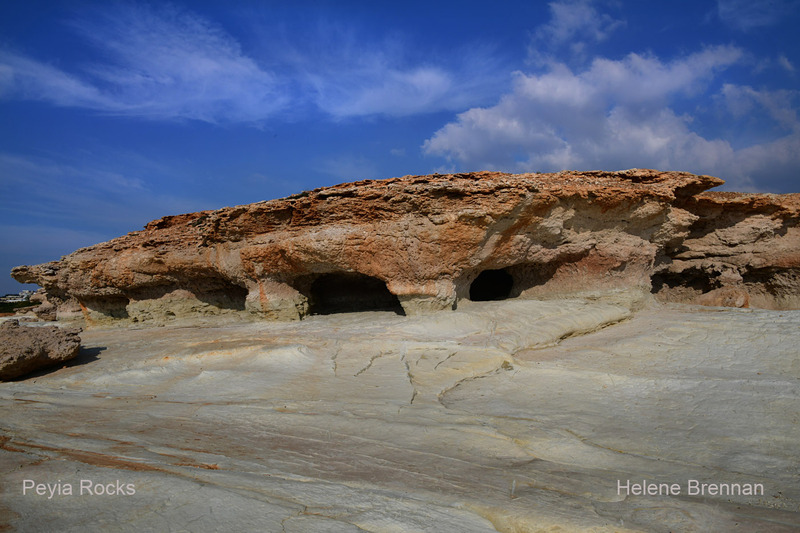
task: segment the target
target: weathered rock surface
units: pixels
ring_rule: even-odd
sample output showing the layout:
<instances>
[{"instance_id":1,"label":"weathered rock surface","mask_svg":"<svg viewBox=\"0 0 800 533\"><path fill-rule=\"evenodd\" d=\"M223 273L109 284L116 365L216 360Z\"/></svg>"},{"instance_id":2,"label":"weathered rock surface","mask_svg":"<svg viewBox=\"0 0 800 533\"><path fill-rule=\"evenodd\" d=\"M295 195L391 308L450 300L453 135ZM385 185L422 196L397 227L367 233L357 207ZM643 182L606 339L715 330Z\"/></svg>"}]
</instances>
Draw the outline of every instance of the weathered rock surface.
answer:
<instances>
[{"instance_id":1,"label":"weathered rock surface","mask_svg":"<svg viewBox=\"0 0 800 533\"><path fill-rule=\"evenodd\" d=\"M689 199L682 207L696 218L691 227L689 235L678 243L668 245L657 267L654 279L654 289L668 301L694 301L701 304L743 307L750 306L775 309L800 309L800 194L775 195L767 194L745 194L725 192L706 192Z\"/></svg>"},{"instance_id":2,"label":"weathered rock surface","mask_svg":"<svg viewBox=\"0 0 800 533\"><path fill-rule=\"evenodd\" d=\"M77 532L96 531L445 532L797 532L800 528L799 442L800 438L800 311L706 308L654 303L638 312L624 290L594 299L524 300L472 303L422 317L402 317L389 313L358 313L311 317L301 322L242 322L211 327L97 328L83 333L86 350L100 355L94 363L61 369L35 379L0 386L0 530ZM618 483L679 485L679 493L620 493ZM82 482L109 487L111 494L80 493ZM25 480L62 490L23 493ZM690 480L707 485L704 493L691 492Z\"/></svg>"},{"instance_id":3,"label":"weathered rock surface","mask_svg":"<svg viewBox=\"0 0 800 533\"><path fill-rule=\"evenodd\" d=\"M32 327L20 326L19 320L7 320L0 323L0 380L10 380L42 368L56 365L74 358L79 354L81 340L79 336L80 330L61 328L54 326L42 326Z\"/></svg>"},{"instance_id":4,"label":"weathered rock surface","mask_svg":"<svg viewBox=\"0 0 800 533\"><path fill-rule=\"evenodd\" d=\"M48 301L46 292L44 289L40 289L31 296L30 300L32 303L39 304L31 311L35 316L42 320L49 321L53 321L57 320L57 306L54 304Z\"/></svg>"},{"instance_id":5,"label":"weathered rock surface","mask_svg":"<svg viewBox=\"0 0 800 533\"><path fill-rule=\"evenodd\" d=\"M489 172L449 175L416 176L342 184L268 202L163 218L148 224L144 230L84 249L45 265L16 267L11 273L18 281L42 285L62 318L83 316L90 323L112 319L147 320L241 312L269 318L292 319L339 310L390 309L407 314L454 308L462 300L541 297L591 290L637 288L672 301L779 308L800 308L800 196L702 192L724 182L716 177L635 169L617 172L571 172L513 175Z\"/></svg>"}]
</instances>

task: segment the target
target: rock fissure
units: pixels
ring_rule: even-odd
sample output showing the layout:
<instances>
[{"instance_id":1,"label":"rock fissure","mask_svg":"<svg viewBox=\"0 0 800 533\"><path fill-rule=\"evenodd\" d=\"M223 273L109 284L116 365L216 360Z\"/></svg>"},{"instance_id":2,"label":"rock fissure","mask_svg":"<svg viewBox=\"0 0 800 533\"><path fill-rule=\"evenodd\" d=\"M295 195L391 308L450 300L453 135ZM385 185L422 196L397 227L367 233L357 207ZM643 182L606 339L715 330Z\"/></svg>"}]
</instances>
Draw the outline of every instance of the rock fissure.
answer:
<instances>
[{"instance_id":1,"label":"rock fissure","mask_svg":"<svg viewBox=\"0 0 800 533\"><path fill-rule=\"evenodd\" d=\"M407 349L402 352L401 357L401 361L403 362L405 369L406 377L412 389L412 393L409 401L409 405L413 405L414 401L416 398L419 392L415 384L407 357L408 353Z\"/></svg>"},{"instance_id":2,"label":"rock fissure","mask_svg":"<svg viewBox=\"0 0 800 533\"><path fill-rule=\"evenodd\" d=\"M374 362L378 359L387 355L393 355L393 352L385 352L381 351L381 352L375 355L371 356L367 364L355 373L352 377L357 377L365 372L371 368Z\"/></svg>"}]
</instances>

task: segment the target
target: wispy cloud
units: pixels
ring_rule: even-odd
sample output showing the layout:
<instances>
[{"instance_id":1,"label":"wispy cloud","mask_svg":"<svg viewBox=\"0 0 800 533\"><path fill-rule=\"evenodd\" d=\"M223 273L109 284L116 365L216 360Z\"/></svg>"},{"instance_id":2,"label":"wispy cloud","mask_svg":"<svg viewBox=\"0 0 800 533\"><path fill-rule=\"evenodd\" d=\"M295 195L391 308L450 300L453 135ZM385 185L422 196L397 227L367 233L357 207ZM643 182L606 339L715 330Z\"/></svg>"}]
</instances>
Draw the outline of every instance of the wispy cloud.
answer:
<instances>
[{"instance_id":1,"label":"wispy cloud","mask_svg":"<svg viewBox=\"0 0 800 533\"><path fill-rule=\"evenodd\" d=\"M798 117L797 108L800 101L800 91L780 90L772 91L755 89L749 86L729 84L724 84L720 92L728 110L735 118L755 114L768 116L774 123L786 130L800 133L800 121Z\"/></svg>"},{"instance_id":2,"label":"wispy cloud","mask_svg":"<svg viewBox=\"0 0 800 533\"><path fill-rule=\"evenodd\" d=\"M494 56L494 50L489 46L474 44L443 51L427 49L418 42L410 42L405 35L394 33L377 37L368 35L355 26L337 21L318 19L307 24L303 29L290 31L283 29L272 34L262 47L276 69L293 80L303 99L317 109L335 118L360 117L378 115L396 117L447 110L451 111L485 103L494 96L508 75L503 61Z\"/></svg>"},{"instance_id":3,"label":"wispy cloud","mask_svg":"<svg viewBox=\"0 0 800 533\"><path fill-rule=\"evenodd\" d=\"M316 167L319 171L339 179L344 179L351 181L361 179L367 179L380 177L377 165L364 156L348 154L343 154L335 157L328 158L320 162Z\"/></svg>"},{"instance_id":4,"label":"wispy cloud","mask_svg":"<svg viewBox=\"0 0 800 533\"><path fill-rule=\"evenodd\" d=\"M112 101L104 96L97 88L76 76L67 73L57 68L42 62L5 50L0 50L0 96L11 97L18 96L26 99L45 100L57 105L97 108L106 108L113 105Z\"/></svg>"},{"instance_id":5,"label":"wispy cloud","mask_svg":"<svg viewBox=\"0 0 800 533\"><path fill-rule=\"evenodd\" d=\"M720 19L726 24L738 30L746 32L778 23L782 17L800 9L800 1L796 0L717 0L717 12Z\"/></svg>"},{"instance_id":6,"label":"wispy cloud","mask_svg":"<svg viewBox=\"0 0 800 533\"><path fill-rule=\"evenodd\" d=\"M113 9L98 10L72 23L76 31L99 50L105 60L84 64L80 71L69 73L31 58L5 50L0 57L4 67L3 84L6 95L48 101L57 105L82 107L110 113L157 118L186 118L210 121L256 121L266 118L286 104L286 97L276 79L243 54L237 43L221 29L188 11L167 7L157 10L148 6L116 4Z\"/></svg>"},{"instance_id":7,"label":"wispy cloud","mask_svg":"<svg viewBox=\"0 0 800 533\"><path fill-rule=\"evenodd\" d=\"M384 65L373 69L366 69L338 81L331 77L317 78L317 95L315 101L319 107L336 117L343 117L373 115L404 116L425 112L463 108L465 92L461 90L458 81L448 71L437 67L422 67L406 70L399 70Z\"/></svg>"},{"instance_id":8,"label":"wispy cloud","mask_svg":"<svg viewBox=\"0 0 800 533\"><path fill-rule=\"evenodd\" d=\"M144 178L112 168L107 168L84 164L78 165L47 158L25 156L17 154L0 153L0 208L6 221L18 217L34 225L50 227L105 227L109 237L140 228L145 222L166 214L198 210L190 198L174 198L152 190L148 187Z\"/></svg>"},{"instance_id":9,"label":"wispy cloud","mask_svg":"<svg viewBox=\"0 0 800 533\"><path fill-rule=\"evenodd\" d=\"M795 73L796 70L794 66L785 55L780 55L778 58L778 64L786 71L792 74Z\"/></svg>"},{"instance_id":10,"label":"wispy cloud","mask_svg":"<svg viewBox=\"0 0 800 533\"><path fill-rule=\"evenodd\" d=\"M624 26L626 22L614 18L607 14L598 11L592 0L563 0L549 3L551 18L549 22L538 27L534 33L529 48L529 56L532 62L547 62L554 51L566 47L571 53L574 58L585 58L587 47L592 44L604 41L615 31Z\"/></svg>"},{"instance_id":11,"label":"wispy cloud","mask_svg":"<svg viewBox=\"0 0 800 533\"><path fill-rule=\"evenodd\" d=\"M496 86L498 63L477 47L459 54L460 62L405 61L403 46L396 41L364 42L353 29L330 24L304 42L300 35L282 35L268 26L257 30L271 36L271 46L265 48L266 56L245 52L239 42L221 27L191 11L169 5L157 8L141 4L115 4L85 13L69 25L91 45L96 55L69 71L8 49L0 51L0 97L42 100L61 106L80 107L106 113L157 119L193 119L211 122L260 123L276 116L289 117L302 110L315 109L335 118L376 115L401 116L445 110L456 110L481 103Z\"/></svg>"},{"instance_id":12,"label":"wispy cloud","mask_svg":"<svg viewBox=\"0 0 800 533\"><path fill-rule=\"evenodd\" d=\"M589 36L589 40L600 41L605 40L611 32L619 26L621 22L604 13L599 13L589 0L567 0L559 2L552 2L548 5L552 16L550 22L538 28L536 32L536 37L542 39L550 39L559 44L576 40L584 40ZM578 35L582 39L575 39Z\"/></svg>"}]
</instances>

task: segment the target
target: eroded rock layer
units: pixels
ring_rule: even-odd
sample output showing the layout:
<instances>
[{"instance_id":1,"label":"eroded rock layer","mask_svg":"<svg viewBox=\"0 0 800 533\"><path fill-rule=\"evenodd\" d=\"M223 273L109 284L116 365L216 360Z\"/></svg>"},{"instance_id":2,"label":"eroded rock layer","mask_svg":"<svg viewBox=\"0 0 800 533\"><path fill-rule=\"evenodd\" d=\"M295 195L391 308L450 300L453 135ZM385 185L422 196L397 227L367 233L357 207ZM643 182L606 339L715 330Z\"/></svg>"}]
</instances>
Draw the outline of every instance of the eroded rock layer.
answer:
<instances>
[{"instance_id":1,"label":"eroded rock layer","mask_svg":"<svg viewBox=\"0 0 800 533\"><path fill-rule=\"evenodd\" d=\"M635 169L616 172L597 171L515 175L490 172L367 180L323 188L273 201L167 217L149 223L143 230L78 251L55 262L14 268L11 275L20 282L38 284L46 289L48 302L57 305L59 317L82 316L90 322L112 319L146 320L177 316L246 312L267 318L296 319L310 313L383 309L409 314L455 307L460 299L490 300L511 297L537 297L599 289L640 288L669 300L721 305L800 308L800 194L778 195L703 192L724 182L719 178L675 172Z\"/></svg>"}]
</instances>

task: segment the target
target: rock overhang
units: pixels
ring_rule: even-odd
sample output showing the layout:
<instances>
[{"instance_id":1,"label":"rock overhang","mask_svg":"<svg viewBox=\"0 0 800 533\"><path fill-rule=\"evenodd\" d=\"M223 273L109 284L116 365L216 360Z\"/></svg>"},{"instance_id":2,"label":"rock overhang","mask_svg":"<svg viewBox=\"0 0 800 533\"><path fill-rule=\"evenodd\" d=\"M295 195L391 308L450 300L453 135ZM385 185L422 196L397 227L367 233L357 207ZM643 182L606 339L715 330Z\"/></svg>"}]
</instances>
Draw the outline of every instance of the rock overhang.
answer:
<instances>
[{"instance_id":1,"label":"rock overhang","mask_svg":"<svg viewBox=\"0 0 800 533\"><path fill-rule=\"evenodd\" d=\"M512 281L510 297L537 298L592 289L656 289L662 298L674 301L730 302L730 292L747 293L746 302L768 307L799 307L798 196L703 192L724 182L718 178L679 172L633 169L615 172L602 171L517 174L486 172L365 180L316 189L277 200L161 218L147 224L143 230L79 250L58 261L13 269L15 280L42 285L62 318L81 317L89 323L123 319L147 322L182 316L242 314L271 319L299 319L318 307L322 276L357 275L376 291L388 290L407 315L452 308L470 297L470 285L485 271L503 271ZM366 288L354 291L361 302L383 301Z\"/></svg>"}]
</instances>

